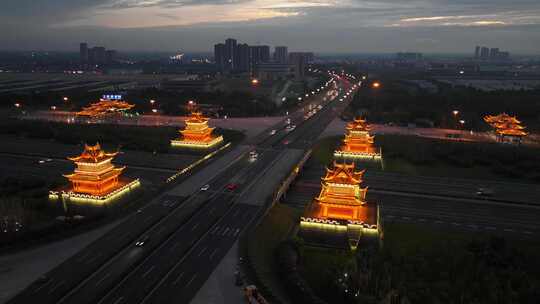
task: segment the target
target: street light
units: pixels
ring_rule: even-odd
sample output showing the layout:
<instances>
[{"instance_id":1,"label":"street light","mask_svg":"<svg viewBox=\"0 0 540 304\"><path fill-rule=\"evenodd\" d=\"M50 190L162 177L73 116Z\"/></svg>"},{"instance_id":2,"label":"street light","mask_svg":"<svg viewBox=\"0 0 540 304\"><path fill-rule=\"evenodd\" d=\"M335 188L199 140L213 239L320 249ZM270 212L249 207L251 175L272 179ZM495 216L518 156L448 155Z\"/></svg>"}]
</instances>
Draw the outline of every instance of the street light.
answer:
<instances>
[{"instance_id":1,"label":"street light","mask_svg":"<svg viewBox=\"0 0 540 304\"><path fill-rule=\"evenodd\" d=\"M53 106L50 107L50 109L54 111L54 109L55 111L57 107L53 105Z\"/></svg>"},{"instance_id":2,"label":"street light","mask_svg":"<svg viewBox=\"0 0 540 304\"><path fill-rule=\"evenodd\" d=\"M14 106L18 108L22 107L21 106L21 104L19 103L15 103Z\"/></svg>"},{"instance_id":3,"label":"street light","mask_svg":"<svg viewBox=\"0 0 540 304\"><path fill-rule=\"evenodd\" d=\"M67 97L63 97L63 99L65 102L69 101L69 98Z\"/></svg>"},{"instance_id":4,"label":"street light","mask_svg":"<svg viewBox=\"0 0 540 304\"><path fill-rule=\"evenodd\" d=\"M459 113L459 111L457 110L453 110L452 112L454 116L457 116Z\"/></svg>"},{"instance_id":5,"label":"street light","mask_svg":"<svg viewBox=\"0 0 540 304\"><path fill-rule=\"evenodd\" d=\"M255 85L259 84L259 80L255 78L251 80L251 84L254 85Z\"/></svg>"},{"instance_id":6,"label":"street light","mask_svg":"<svg viewBox=\"0 0 540 304\"><path fill-rule=\"evenodd\" d=\"M378 82L374 82L372 85L372 87L376 89L380 87L382 85Z\"/></svg>"},{"instance_id":7,"label":"street light","mask_svg":"<svg viewBox=\"0 0 540 304\"><path fill-rule=\"evenodd\" d=\"M150 104L154 104L156 102L153 98L151 101L150 99Z\"/></svg>"},{"instance_id":8,"label":"street light","mask_svg":"<svg viewBox=\"0 0 540 304\"><path fill-rule=\"evenodd\" d=\"M157 113L159 111L156 109L152 109L153 114L154 113Z\"/></svg>"}]
</instances>

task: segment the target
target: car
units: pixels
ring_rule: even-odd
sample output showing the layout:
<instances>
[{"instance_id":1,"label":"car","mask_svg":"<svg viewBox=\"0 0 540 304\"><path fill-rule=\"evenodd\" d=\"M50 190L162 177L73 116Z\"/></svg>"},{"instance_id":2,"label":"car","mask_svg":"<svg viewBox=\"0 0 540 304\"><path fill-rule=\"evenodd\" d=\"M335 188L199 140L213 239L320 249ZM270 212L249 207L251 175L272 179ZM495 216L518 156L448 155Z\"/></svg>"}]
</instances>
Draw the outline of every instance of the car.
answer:
<instances>
[{"instance_id":1,"label":"car","mask_svg":"<svg viewBox=\"0 0 540 304\"><path fill-rule=\"evenodd\" d=\"M135 246L139 247L143 247L148 241L150 236L146 235L144 236L135 243Z\"/></svg>"},{"instance_id":2,"label":"car","mask_svg":"<svg viewBox=\"0 0 540 304\"><path fill-rule=\"evenodd\" d=\"M492 189L484 188L478 188L476 194L478 196L491 196L495 193L494 192Z\"/></svg>"},{"instance_id":3,"label":"car","mask_svg":"<svg viewBox=\"0 0 540 304\"><path fill-rule=\"evenodd\" d=\"M231 183L227 185L227 189L230 191L233 191L237 189L238 187L239 186L235 183Z\"/></svg>"},{"instance_id":4,"label":"car","mask_svg":"<svg viewBox=\"0 0 540 304\"><path fill-rule=\"evenodd\" d=\"M210 187L210 185L208 184L204 184L206 185L202 186L200 190L203 191L207 191Z\"/></svg>"}]
</instances>

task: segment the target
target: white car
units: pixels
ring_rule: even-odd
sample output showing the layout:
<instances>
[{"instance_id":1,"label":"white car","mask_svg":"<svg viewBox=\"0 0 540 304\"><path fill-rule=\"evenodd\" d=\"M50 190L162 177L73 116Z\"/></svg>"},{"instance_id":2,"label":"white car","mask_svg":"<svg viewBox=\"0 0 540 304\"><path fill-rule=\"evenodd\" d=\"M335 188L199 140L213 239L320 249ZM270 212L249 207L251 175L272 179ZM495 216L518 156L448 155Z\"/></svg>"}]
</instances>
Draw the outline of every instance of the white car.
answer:
<instances>
[{"instance_id":1,"label":"white car","mask_svg":"<svg viewBox=\"0 0 540 304\"><path fill-rule=\"evenodd\" d=\"M200 190L203 191L207 191L210 187L210 185L208 184L204 184L206 185L202 186Z\"/></svg>"},{"instance_id":2,"label":"white car","mask_svg":"<svg viewBox=\"0 0 540 304\"><path fill-rule=\"evenodd\" d=\"M147 236L144 236L135 243L135 246L139 247L143 247L148 240L149 240L149 236L145 235Z\"/></svg>"}]
</instances>

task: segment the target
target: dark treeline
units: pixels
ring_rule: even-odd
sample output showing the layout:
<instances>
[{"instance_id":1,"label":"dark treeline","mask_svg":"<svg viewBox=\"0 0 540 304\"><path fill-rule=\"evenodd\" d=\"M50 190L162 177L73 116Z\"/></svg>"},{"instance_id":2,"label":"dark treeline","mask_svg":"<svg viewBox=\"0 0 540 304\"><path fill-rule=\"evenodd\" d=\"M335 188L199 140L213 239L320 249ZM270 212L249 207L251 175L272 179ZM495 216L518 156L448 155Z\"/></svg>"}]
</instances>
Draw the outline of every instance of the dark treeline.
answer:
<instances>
[{"instance_id":1,"label":"dark treeline","mask_svg":"<svg viewBox=\"0 0 540 304\"><path fill-rule=\"evenodd\" d=\"M439 89L436 93L423 90L411 84L406 84L399 80L382 79L380 88L374 90L368 82L365 88L357 93L351 105L351 111L355 114L366 114L370 121L380 123L392 123L404 125L411 123L416 123L420 126L429 126L431 122L437 127L446 128L453 128L460 127L459 120L465 120L464 128L470 130L486 130L490 129L482 120L483 116L489 114L496 114L504 112L518 116L530 130L536 130L540 128L540 90L504 91L483 92L472 88L462 87L454 87L448 84L437 83ZM455 109L460 112L458 116L451 114Z\"/></svg>"}]
</instances>

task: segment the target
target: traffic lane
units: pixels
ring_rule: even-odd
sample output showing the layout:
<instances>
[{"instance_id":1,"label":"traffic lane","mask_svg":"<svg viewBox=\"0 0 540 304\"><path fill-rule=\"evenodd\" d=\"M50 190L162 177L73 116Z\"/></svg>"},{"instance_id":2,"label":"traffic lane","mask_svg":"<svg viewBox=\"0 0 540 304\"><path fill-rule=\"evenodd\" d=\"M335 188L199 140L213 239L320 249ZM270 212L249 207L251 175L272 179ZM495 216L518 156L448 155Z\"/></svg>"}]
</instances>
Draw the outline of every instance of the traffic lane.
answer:
<instances>
[{"instance_id":1,"label":"traffic lane","mask_svg":"<svg viewBox=\"0 0 540 304\"><path fill-rule=\"evenodd\" d=\"M190 248L191 242L185 238L190 237L196 240L200 238L200 235L193 232L189 232L187 237L184 228L188 230L190 226L197 231L201 229L206 232L217 220L223 216L226 205L220 204L209 204L213 209L208 209L208 213L202 213L193 219L194 223L189 223L175 233L174 240L168 241L169 244L164 246L135 271L131 273L120 285L107 295L101 302L104 303L113 303L120 300L126 303L136 303L146 296L150 288L171 268L170 262L175 262L180 258L184 256L186 250ZM253 163L251 168L246 172L241 172L232 178L231 183L238 183L239 185L231 194L235 197L239 196L255 182L254 178L272 161L279 155L273 151L262 150L258 160ZM169 247L175 249L175 251L169 251ZM233 216L237 217L234 211Z\"/></svg>"},{"instance_id":2,"label":"traffic lane","mask_svg":"<svg viewBox=\"0 0 540 304\"><path fill-rule=\"evenodd\" d=\"M98 240L45 275L46 279L40 278L12 299L9 303L28 303L34 301L40 301L43 303L55 303L100 267L147 230L156 222L171 213L171 208L163 205L163 201L159 199L153 202L143 209L145 211L129 219L129 221L121 224ZM232 170L228 170L215 177L211 182L215 188L228 182L227 174L233 174L247 163L238 162ZM86 260L82 260L79 256L83 256ZM94 255L87 254L90 252L95 253ZM111 238L110 242L106 238ZM82 261L78 263L74 262Z\"/></svg>"},{"instance_id":3,"label":"traffic lane","mask_svg":"<svg viewBox=\"0 0 540 304\"><path fill-rule=\"evenodd\" d=\"M159 226L143 234L149 237L143 247L138 247L134 243L129 246L119 255L114 258L109 265L94 274L90 280L88 280L75 291L58 303L96 303L124 277L128 273L138 264L146 260L147 256L151 257L169 240L174 236L179 226L181 230L192 222L207 214L207 210L211 208L218 201L226 202L225 198L219 195L217 195L208 202L205 201L201 211L192 216L194 210L188 210L170 218ZM198 231L190 231L195 234Z\"/></svg>"},{"instance_id":4,"label":"traffic lane","mask_svg":"<svg viewBox=\"0 0 540 304\"><path fill-rule=\"evenodd\" d=\"M402 216L419 219L420 221L430 219L437 221L443 221L457 226L461 225L468 226L498 227L503 229L517 229L537 234L540 230L537 220L540 215L540 210L535 208L509 208L500 204L496 203L490 205L462 202L450 199L438 198L416 197L406 197L398 195L378 194L368 194L370 199L382 205L383 216L393 215L394 216Z\"/></svg>"},{"instance_id":5,"label":"traffic lane","mask_svg":"<svg viewBox=\"0 0 540 304\"><path fill-rule=\"evenodd\" d=\"M114 255L134 240L149 227L153 225L162 217L168 214L170 211L156 204L148 205L143 214L133 214L122 223L117 226L110 232L105 235L59 265L39 279L35 281L7 303L30 303L34 302L45 303L55 303L63 296L93 272L108 261L110 256ZM185 198L178 198L182 200Z\"/></svg>"},{"instance_id":6,"label":"traffic lane","mask_svg":"<svg viewBox=\"0 0 540 304\"><path fill-rule=\"evenodd\" d=\"M193 219L192 223L185 226L177 232L174 236L139 267L134 271L116 288L100 301L100 303L114 303L120 299L126 303L140 303L164 276L185 256L187 252L192 250L193 245L197 243L210 229L220 218L219 214L224 211L234 212L236 206L230 207L233 197L230 195L228 201L216 202L214 207L215 211L210 210L198 217Z\"/></svg>"},{"instance_id":7,"label":"traffic lane","mask_svg":"<svg viewBox=\"0 0 540 304\"><path fill-rule=\"evenodd\" d=\"M123 295L124 298L130 299L130 303L135 300L138 296L144 296L145 292L142 290L133 291L135 286L139 284L137 280L144 279L146 286L152 287L152 279L168 269L167 263L167 259L174 262L176 258L183 255L181 252L187 250L191 246L191 242L185 239L185 232L188 231L188 237L193 238L191 241L198 239L199 235L209 228L209 225L222 216L230 202L237 195L233 192L219 193L211 202L207 204L175 232L174 231L164 244L164 237L157 238L153 236L149 239L154 240L161 246L152 248L157 248L135 271L129 272L132 268L133 264L112 263L120 265L116 273L105 269L100 274L96 274L94 280L90 281L84 286L78 289L82 290L65 301L65 303L91 303L96 301L109 290L116 282L120 281L121 277L127 275L127 279L123 280L121 284L116 287L113 292L108 294L103 301L107 302L110 297L117 298ZM264 161L254 164L253 163L239 171L231 171L236 173L230 180L241 183L247 182L250 176L259 173L257 167L266 166ZM163 255L169 253L166 243L170 243L177 250L164 259ZM124 256L119 258L124 261L129 261L129 251ZM273 158L272 154L268 153L264 153L261 157L265 157L269 159ZM173 219L171 225L174 227L181 220ZM241 178L245 176L249 177L246 181ZM212 191L205 191L205 193L216 193ZM166 230L170 232L173 228ZM129 293L129 297L124 295Z\"/></svg>"},{"instance_id":8,"label":"traffic lane","mask_svg":"<svg viewBox=\"0 0 540 304\"><path fill-rule=\"evenodd\" d=\"M183 260L175 267L152 293L145 299L143 303L188 303L195 295L211 274L213 270L230 249L241 233L249 224L257 214L260 208L258 206L243 204L237 204L222 220L217 223L209 233L204 236L201 240L190 252L187 257ZM235 282L231 280L231 288Z\"/></svg>"},{"instance_id":9,"label":"traffic lane","mask_svg":"<svg viewBox=\"0 0 540 304\"><path fill-rule=\"evenodd\" d=\"M189 198L182 208L172 209L176 206L170 204L171 200L167 199L170 196L165 196L160 205L171 209L171 213L157 226L152 227L143 234L150 237L148 243L144 246L144 250L139 250L133 251L129 245L118 255L107 264L107 267L103 267L63 299L61 303L92 303L97 301L119 281L133 268L135 264L151 253L170 235L185 223L189 223L189 219L193 216L203 211L210 199L210 204L217 199L220 200L219 195L229 180L231 176L235 176L244 172L249 168L250 164L246 160L235 163L232 170L223 173L214 178L210 184L212 184L212 189L218 189L218 191L200 191Z\"/></svg>"}]
</instances>

